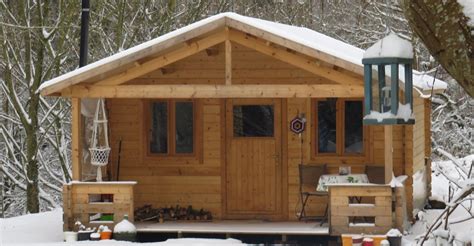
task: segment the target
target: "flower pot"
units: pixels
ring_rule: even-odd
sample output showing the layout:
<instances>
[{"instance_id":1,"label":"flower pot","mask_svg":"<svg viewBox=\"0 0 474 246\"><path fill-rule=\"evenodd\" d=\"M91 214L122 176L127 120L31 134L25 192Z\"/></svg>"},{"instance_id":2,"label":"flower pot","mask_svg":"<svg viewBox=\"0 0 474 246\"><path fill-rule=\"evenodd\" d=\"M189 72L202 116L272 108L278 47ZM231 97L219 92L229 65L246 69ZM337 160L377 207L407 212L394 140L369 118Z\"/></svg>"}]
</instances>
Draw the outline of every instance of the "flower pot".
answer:
<instances>
[{"instance_id":1,"label":"flower pot","mask_svg":"<svg viewBox=\"0 0 474 246\"><path fill-rule=\"evenodd\" d=\"M91 241L99 241L101 237L102 236L98 233L92 233L90 236Z\"/></svg>"},{"instance_id":2,"label":"flower pot","mask_svg":"<svg viewBox=\"0 0 474 246\"><path fill-rule=\"evenodd\" d=\"M102 240L107 240L112 238L112 232L110 231L103 231L102 233L101 231L100 238Z\"/></svg>"},{"instance_id":3,"label":"flower pot","mask_svg":"<svg viewBox=\"0 0 474 246\"><path fill-rule=\"evenodd\" d=\"M353 236L352 239L352 245L355 246L362 246L363 238L361 235L355 235L357 236Z\"/></svg>"},{"instance_id":4,"label":"flower pot","mask_svg":"<svg viewBox=\"0 0 474 246\"><path fill-rule=\"evenodd\" d=\"M366 238L364 238L362 244L362 246L374 246L374 240L372 238L368 237Z\"/></svg>"},{"instance_id":5,"label":"flower pot","mask_svg":"<svg viewBox=\"0 0 474 246\"><path fill-rule=\"evenodd\" d=\"M135 242L136 238L136 228L134 224L129 221L128 220L128 215L124 215L124 219L122 221L115 225L113 232L113 239L120 241L126 241Z\"/></svg>"},{"instance_id":6,"label":"flower pot","mask_svg":"<svg viewBox=\"0 0 474 246\"><path fill-rule=\"evenodd\" d=\"M92 231L80 231L77 233L77 237L78 241L85 241L90 239L90 235L94 232Z\"/></svg>"},{"instance_id":7,"label":"flower pot","mask_svg":"<svg viewBox=\"0 0 474 246\"><path fill-rule=\"evenodd\" d=\"M387 236L387 240L389 241L390 245L391 246L401 246L402 238L401 236Z\"/></svg>"},{"instance_id":8,"label":"flower pot","mask_svg":"<svg viewBox=\"0 0 474 246\"><path fill-rule=\"evenodd\" d=\"M65 231L64 234L64 241L67 242L74 242L78 240L78 234L77 232L69 231Z\"/></svg>"}]
</instances>

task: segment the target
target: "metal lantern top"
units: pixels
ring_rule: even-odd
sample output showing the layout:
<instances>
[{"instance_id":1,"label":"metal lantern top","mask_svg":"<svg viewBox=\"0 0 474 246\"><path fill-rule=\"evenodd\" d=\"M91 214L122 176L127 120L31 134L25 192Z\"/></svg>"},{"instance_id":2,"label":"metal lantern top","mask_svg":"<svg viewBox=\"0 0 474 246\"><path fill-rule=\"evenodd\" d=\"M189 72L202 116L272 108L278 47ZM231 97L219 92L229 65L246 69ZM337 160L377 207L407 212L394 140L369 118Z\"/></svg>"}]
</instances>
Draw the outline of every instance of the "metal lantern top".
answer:
<instances>
[{"instance_id":1,"label":"metal lantern top","mask_svg":"<svg viewBox=\"0 0 474 246\"><path fill-rule=\"evenodd\" d=\"M365 110L363 122L366 125L375 125L414 124L413 109L413 97L412 93L413 87L413 76L412 72L413 54L413 49L411 43L399 37L394 33L392 33L377 42L366 51L362 60L364 67L364 78ZM404 76L404 98L403 102L400 101L399 76ZM386 71L390 74L390 78L386 81ZM377 77L373 77L374 68L376 69Z\"/></svg>"}]
</instances>

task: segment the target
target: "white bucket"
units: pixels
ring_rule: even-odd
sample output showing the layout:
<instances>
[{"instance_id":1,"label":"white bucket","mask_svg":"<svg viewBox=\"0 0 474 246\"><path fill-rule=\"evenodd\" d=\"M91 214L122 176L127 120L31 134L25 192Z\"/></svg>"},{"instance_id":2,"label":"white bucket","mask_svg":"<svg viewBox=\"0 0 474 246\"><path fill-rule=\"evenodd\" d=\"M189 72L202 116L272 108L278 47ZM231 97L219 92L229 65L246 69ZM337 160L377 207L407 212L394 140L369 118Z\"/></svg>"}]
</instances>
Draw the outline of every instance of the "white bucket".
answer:
<instances>
[{"instance_id":1,"label":"white bucket","mask_svg":"<svg viewBox=\"0 0 474 246\"><path fill-rule=\"evenodd\" d=\"M77 241L78 237L77 232L69 231L65 231L64 234L64 241L67 242L73 242Z\"/></svg>"}]
</instances>

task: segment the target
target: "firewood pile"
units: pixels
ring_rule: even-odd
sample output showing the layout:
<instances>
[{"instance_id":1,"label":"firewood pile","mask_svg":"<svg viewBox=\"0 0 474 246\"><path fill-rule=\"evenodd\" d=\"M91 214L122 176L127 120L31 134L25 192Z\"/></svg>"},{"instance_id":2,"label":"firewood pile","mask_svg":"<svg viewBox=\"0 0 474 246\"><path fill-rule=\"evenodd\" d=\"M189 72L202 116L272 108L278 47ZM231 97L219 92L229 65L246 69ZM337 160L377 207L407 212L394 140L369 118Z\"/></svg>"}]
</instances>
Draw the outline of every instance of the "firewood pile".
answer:
<instances>
[{"instance_id":1,"label":"firewood pile","mask_svg":"<svg viewBox=\"0 0 474 246\"><path fill-rule=\"evenodd\" d=\"M153 208L152 205L145 205L140 207L135 210L135 221L157 221L162 224L165 221L212 221L212 216L211 212L203 209L198 210L193 208L192 206L182 207L178 205L174 206L157 208Z\"/></svg>"}]
</instances>

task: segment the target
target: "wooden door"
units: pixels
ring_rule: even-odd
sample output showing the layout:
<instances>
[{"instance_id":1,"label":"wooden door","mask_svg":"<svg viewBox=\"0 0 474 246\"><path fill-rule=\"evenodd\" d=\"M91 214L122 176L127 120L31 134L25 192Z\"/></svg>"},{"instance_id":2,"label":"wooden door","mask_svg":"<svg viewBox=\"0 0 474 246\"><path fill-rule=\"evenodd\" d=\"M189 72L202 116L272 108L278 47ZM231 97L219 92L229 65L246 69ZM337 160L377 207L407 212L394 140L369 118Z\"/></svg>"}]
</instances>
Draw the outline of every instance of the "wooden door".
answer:
<instances>
[{"instance_id":1,"label":"wooden door","mask_svg":"<svg viewBox=\"0 0 474 246\"><path fill-rule=\"evenodd\" d=\"M228 99L226 103L226 193L225 197L226 217L237 219L275 219L281 216L281 133L281 99Z\"/></svg>"}]
</instances>

